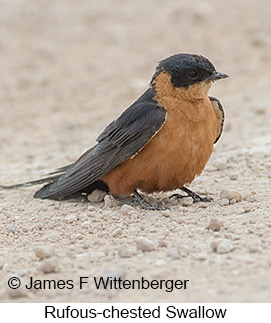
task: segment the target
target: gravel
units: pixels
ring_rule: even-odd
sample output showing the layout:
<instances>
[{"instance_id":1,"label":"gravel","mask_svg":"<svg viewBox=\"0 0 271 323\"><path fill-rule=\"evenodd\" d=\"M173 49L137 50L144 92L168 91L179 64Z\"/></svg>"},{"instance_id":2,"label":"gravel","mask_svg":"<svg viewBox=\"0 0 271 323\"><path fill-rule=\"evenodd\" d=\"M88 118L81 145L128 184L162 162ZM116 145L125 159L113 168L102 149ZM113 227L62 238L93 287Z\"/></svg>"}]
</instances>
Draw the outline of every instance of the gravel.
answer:
<instances>
[{"instance_id":1,"label":"gravel","mask_svg":"<svg viewBox=\"0 0 271 323\"><path fill-rule=\"evenodd\" d=\"M28 295L26 288L24 288L23 283L22 281L22 285L18 288L16 289L6 288L7 294L10 298L15 299L21 298L23 297L27 297L27 293Z\"/></svg>"},{"instance_id":2,"label":"gravel","mask_svg":"<svg viewBox=\"0 0 271 323\"><path fill-rule=\"evenodd\" d=\"M206 229L214 231L221 231L219 230L223 227L223 223L220 221L216 219L211 219L210 222L206 228Z\"/></svg>"},{"instance_id":3,"label":"gravel","mask_svg":"<svg viewBox=\"0 0 271 323\"><path fill-rule=\"evenodd\" d=\"M220 194L220 198L223 199L227 199L231 202L233 199L235 202L239 202L242 201L242 194L240 192L236 191L226 190L222 190Z\"/></svg>"},{"instance_id":4,"label":"gravel","mask_svg":"<svg viewBox=\"0 0 271 323\"><path fill-rule=\"evenodd\" d=\"M162 248L164 248L168 247L168 242L165 240L159 240L158 242L158 246Z\"/></svg>"},{"instance_id":5,"label":"gravel","mask_svg":"<svg viewBox=\"0 0 271 323\"><path fill-rule=\"evenodd\" d=\"M220 241L216 241L211 244L212 250L219 254L223 254L228 253L234 250L235 248L231 241L227 240L224 240Z\"/></svg>"},{"instance_id":6,"label":"gravel","mask_svg":"<svg viewBox=\"0 0 271 323\"><path fill-rule=\"evenodd\" d=\"M70 214L66 216L65 217L65 221L68 223L76 222L78 219L76 215L74 214Z\"/></svg>"},{"instance_id":7,"label":"gravel","mask_svg":"<svg viewBox=\"0 0 271 323\"><path fill-rule=\"evenodd\" d=\"M193 204L193 198L191 197L184 197L180 200L181 202L179 203L183 206L187 206L186 207L194 205Z\"/></svg>"},{"instance_id":8,"label":"gravel","mask_svg":"<svg viewBox=\"0 0 271 323\"><path fill-rule=\"evenodd\" d=\"M49 245L45 246L36 246L34 250L36 256L41 260L46 259L44 258L49 258L55 255L55 250L53 246Z\"/></svg>"},{"instance_id":9,"label":"gravel","mask_svg":"<svg viewBox=\"0 0 271 323\"><path fill-rule=\"evenodd\" d=\"M59 262L57 257L51 257L43 260L42 261L39 266L39 270L43 272L44 273L51 273L56 271L57 267Z\"/></svg>"},{"instance_id":10,"label":"gravel","mask_svg":"<svg viewBox=\"0 0 271 323\"><path fill-rule=\"evenodd\" d=\"M248 198L248 202L251 203L253 203L257 201L257 198L254 196L252 196Z\"/></svg>"},{"instance_id":11,"label":"gravel","mask_svg":"<svg viewBox=\"0 0 271 323\"><path fill-rule=\"evenodd\" d=\"M115 237L122 235L123 231L121 228L117 228L112 232L112 236Z\"/></svg>"},{"instance_id":12,"label":"gravel","mask_svg":"<svg viewBox=\"0 0 271 323\"><path fill-rule=\"evenodd\" d=\"M162 216L166 217L170 217L171 213L170 210L163 210L161 213Z\"/></svg>"},{"instance_id":13,"label":"gravel","mask_svg":"<svg viewBox=\"0 0 271 323\"><path fill-rule=\"evenodd\" d=\"M135 248L131 246L123 245L119 247L118 252L119 256L122 258L128 258L132 257L135 253L136 252L136 248Z\"/></svg>"},{"instance_id":14,"label":"gravel","mask_svg":"<svg viewBox=\"0 0 271 323\"><path fill-rule=\"evenodd\" d=\"M104 200L104 201L105 208L111 208L116 207L118 206L118 202L117 201L113 196L109 195L105 195Z\"/></svg>"},{"instance_id":15,"label":"gravel","mask_svg":"<svg viewBox=\"0 0 271 323\"><path fill-rule=\"evenodd\" d=\"M121 278L125 278L126 274L126 269L124 265L116 265L111 268L109 268L105 269L102 275L104 278L111 277Z\"/></svg>"},{"instance_id":16,"label":"gravel","mask_svg":"<svg viewBox=\"0 0 271 323\"><path fill-rule=\"evenodd\" d=\"M120 212L123 215L129 215L135 213L135 208L132 207L132 206L125 204L124 203L121 207Z\"/></svg>"},{"instance_id":17,"label":"gravel","mask_svg":"<svg viewBox=\"0 0 271 323\"><path fill-rule=\"evenodd\" d=\"M226 206L230 204L230 202L228 198L223 198L219 200L219 204L222 206Z\"/></svg>"},{"instance_id":18,"label":"gravel","mask_svg":"<svg viewBox=\"0 0 271 323\"><path fill-rule=\"evenodd\" d=\"M203 252L199 252L201 253L197 253L193 255L193 258L197 260L201 260L202 261L207 259L208 257L207 253Z\"/></svg>"},{"instance_id":19,"label":"gravel","mask_svg":"<svg viewBox=\"0 0 271 323\"><path fill-rule=\"evenodd\" d=\"M92 192L92 193L87 196L88 201L91 203L99 203L103 202L105 197L107 193L101 190L97 189Z\"/></svg>"},{"instance_id":20,"label":"gravel","mask_svg":"<svg viewBox=\"0 0 271 323\"><path fill-rule=\"evenodd\" d=\"M180 255L177 249L175 248L170 248L167 252L167 256L168 256L173 259L179 259L180 257Z\"/></svg>"},{"instance_id":21,"label":"gravel","mask_svg":"<svg viewBox=\"0 0 271 323\"><path fill-rule=\"evenodd\" d=\"M10 227L10 232L13 234L17 233L16 232L16 228L17 227L14 226Z\"/></svg>"},{"instance_id":22,"label":"gravel","mask_svg":"<svg viewBox=\"0 0 271 323\"><path fill-rule=\"evenodd\" d=\"M225 170L228 166L227 160L226 160L222 158L218 158L216 159L212 162L212 166L216 168L215 169L219 171L220 170Z\"/></svg>"},{"instance_id":23,"label":"gravel","mask_svg":"<svg viewBox=\"0 0 271 323\"><path fill-rule=\"evenodd\" d=\"M154 242L148 239L143 237L144 236L140 236L135 239L137 250L142 250L140 251L146 252L154 250L156 248Z\"/></svg>"}]
</instances>

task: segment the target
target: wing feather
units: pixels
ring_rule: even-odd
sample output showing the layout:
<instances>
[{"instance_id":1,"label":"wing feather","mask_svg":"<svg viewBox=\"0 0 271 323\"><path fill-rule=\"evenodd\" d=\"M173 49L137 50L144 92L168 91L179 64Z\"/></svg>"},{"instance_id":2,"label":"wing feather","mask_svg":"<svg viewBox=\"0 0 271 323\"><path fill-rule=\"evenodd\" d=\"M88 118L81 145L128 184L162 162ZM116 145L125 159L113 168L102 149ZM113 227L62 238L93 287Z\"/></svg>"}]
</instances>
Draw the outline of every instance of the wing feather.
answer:
<instances>
[{"instance_id":1,"label":"wing feather","mask_svg":"<svg viewBox=\"0 0 271 323\"><path fill-rule=\"evenodd\" d=\"M214 143L216 143L219 139L221 136L223 130L224 122L225 117L223 107L219 100L217 98L213 97L210 96L209 98L212 104L214 110L217 116L218 122L217 131L217 135L216 139Z\"/></svg>"},{"instance_id":2,"label":"wing feather","mask_svg":"<svg viewBox=\"0 0 271 323\"><path fill-rule=\"evenodd\" d=\"M66 172L55 181L44 186L35 195L35 197L42 198L62 198L75 193L90 185L104 175L121 163L135 155L162 127L166 119L166 110L158 105L154 98L153 90L151 87L117 119L110 123L97 138L98 143L84 154L74 163L65 168L60 168L60 171L64 170Z\"/></svg>"}]
</instances>

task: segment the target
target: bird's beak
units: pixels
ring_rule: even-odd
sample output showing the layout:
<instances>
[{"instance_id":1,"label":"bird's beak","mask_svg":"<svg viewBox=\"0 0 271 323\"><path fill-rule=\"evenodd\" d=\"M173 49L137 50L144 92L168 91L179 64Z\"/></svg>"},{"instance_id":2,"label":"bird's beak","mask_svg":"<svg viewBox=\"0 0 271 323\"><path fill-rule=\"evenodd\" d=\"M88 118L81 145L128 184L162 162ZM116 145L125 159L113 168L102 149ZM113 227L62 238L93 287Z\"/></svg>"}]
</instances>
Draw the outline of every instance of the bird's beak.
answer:
<instances>
[{"instance_id":1,"label":"bird's beak","mask_svg":"<svg viewBox=\"0 0 271 323\"><path fill-rule=\"evenodd\" d=\"M227 74L215 71L208 79L211 81L214 81L230 77L227 75Z\"/></svg>"}]
</instances>

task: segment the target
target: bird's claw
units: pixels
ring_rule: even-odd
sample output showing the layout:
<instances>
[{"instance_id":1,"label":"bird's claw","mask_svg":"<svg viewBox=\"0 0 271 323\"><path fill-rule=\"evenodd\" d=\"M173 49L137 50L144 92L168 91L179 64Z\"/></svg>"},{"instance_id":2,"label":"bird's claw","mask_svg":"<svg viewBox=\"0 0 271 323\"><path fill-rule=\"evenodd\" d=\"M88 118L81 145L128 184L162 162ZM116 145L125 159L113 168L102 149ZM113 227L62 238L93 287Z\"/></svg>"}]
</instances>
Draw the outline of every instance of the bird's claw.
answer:
<instances>
[{"instance_id":1,"label":"bird's claw","mask_svg":"<svg viewBox=\"0 0 271 323\"><path fill-rule=\"evenodd\" d=\"M206 196L208 197L203 197L199 196L199 200L194 202L210 202L214 201L213 198Z\"/></svg>"},{"instance_id":2,"label":"bird's claw","mask_svg":"<svg viewBox=\"0 0 271 323\"><path fill-rule=\"evenodd\" d=\"M169 197L170 198L175 197L179 199L180 199L191 196L193 200L193 203L204 202L212 202L213 200L213 198L206 196L208 197L202 197L194 192L190 190L185 187L183 187L180 189L187 193L187 196L184 196L180 194L174 194Z\"/></svg>"}]
</instances>

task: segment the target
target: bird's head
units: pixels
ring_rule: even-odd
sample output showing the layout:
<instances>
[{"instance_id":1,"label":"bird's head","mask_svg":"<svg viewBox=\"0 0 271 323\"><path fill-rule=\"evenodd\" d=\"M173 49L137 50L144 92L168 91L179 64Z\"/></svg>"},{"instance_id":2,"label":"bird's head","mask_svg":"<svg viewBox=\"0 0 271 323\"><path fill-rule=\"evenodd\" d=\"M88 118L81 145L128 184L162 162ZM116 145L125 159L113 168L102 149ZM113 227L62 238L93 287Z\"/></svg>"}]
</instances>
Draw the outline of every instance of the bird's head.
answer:
<instances>
[{"instance_id":1,"label":"bird's head","mask_svg":"<svg viewBox=\"0 0 271 323\"><path fill-rule=\"evenodd\" d=\"M211 83L215 81L220 79L227 78L228 75L217 71L212 63L206 58L200 55L190 54L175 54L161 61L158 65L151 81L151 84L155 85L158 81L160 77L163 82L167 79L175 89L188 90L187 93L190 97L196 96L195 97L203 95L206 96L211 86Z\"/></svg>"}]
</instances>

